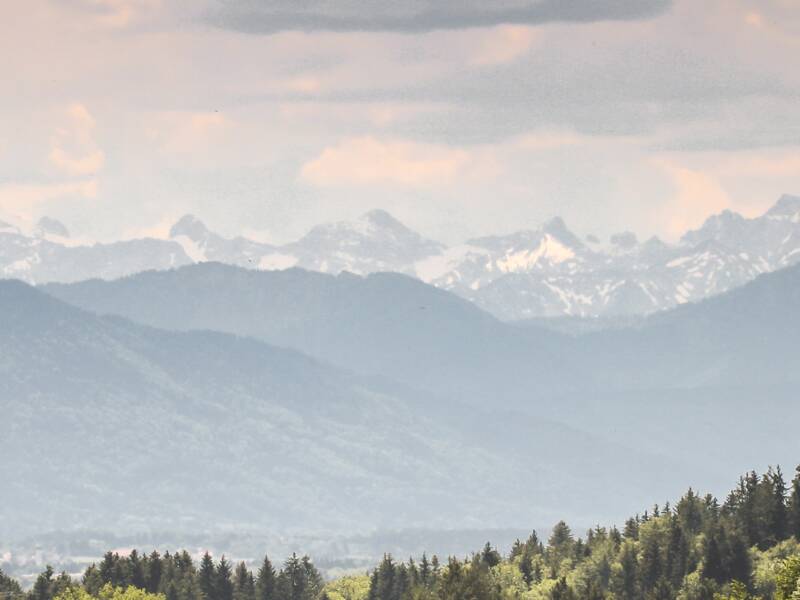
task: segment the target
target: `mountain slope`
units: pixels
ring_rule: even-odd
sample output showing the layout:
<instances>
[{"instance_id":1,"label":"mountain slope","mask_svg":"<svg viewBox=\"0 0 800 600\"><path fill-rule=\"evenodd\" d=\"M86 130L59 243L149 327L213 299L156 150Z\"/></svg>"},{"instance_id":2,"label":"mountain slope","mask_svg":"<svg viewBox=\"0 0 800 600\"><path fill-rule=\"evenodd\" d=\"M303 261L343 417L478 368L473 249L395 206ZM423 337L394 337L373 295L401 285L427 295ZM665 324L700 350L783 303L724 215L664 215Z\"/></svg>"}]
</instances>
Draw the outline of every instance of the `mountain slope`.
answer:
<instances>
[{"instance_id":1,"label":"mountain slope","mask_svg":"<svg viewBox=\"0 0 800 600\"><path fill-rule=\"evenodd\" d=\"M800 366L796 348L800 325L796 309L800 296L800 265L762 277L741 288L696 305L689 305L636 322L634 326L571 338L502 323L452 295L399 275L333 277L296 270L264 274L209 263L165 273L148 273L114 282L89 282L65 286L47 286L47 291L77 304L172 327L221 327L293 344L358 367L361 360L373 373L400 376L408 384L436 392L426 400L424 413L440 423L451 423L472 445L487 445L510 461L511 481L521 482L521 473L532 467L546 469L535 477L543 483L573 475L575 485L595 490L591 499L605 505L609 490L592 487L593 473L625 472L613 485L637 487L651 475L661 480L649 483L650 502L662 497L659 486L679 488L704 478L724 486L717 474L746 469L776 460L795 461L794 427L800 415L796 394ZM575 495L537 490L537 504L580 502ZM741 445L741 439L747 434L766 439L756 447ZM449 408L448 397L471 401L472 408ZM505 414L514 407L526 413Z\"/></svg>"},{"instance_id":2,"label":"mountain slope","mask_svg":"<svg viewBox=\"0 0 800 600\"><path fill-rule=\"evenodd\" d=\"M0 505L14 508L15 522L0 520L0 535L26 535L62 527L164 530L352 531L400 527L508 526L520 522L549 522L557 514L580 515L589 510L588 499L571 493L576 488L598 486L602 463L621 464L632 475L628 481L590 503L610 516L623 507L645 500L653 490L671 491L685 467L667 459L634 453L622 446L556 423L510 414L488 414L456 402L435 399L395 384L353 376L293 352L249 339L205 331L178 333L152 329L119 318L97 317L65 304L19 282L0 282L0 410L4 416L0 448ZM665 485L651 472L653 463L674 477ZM552 455L550 448L566 441L571 451Z\"/></svg>"},{"instance_id":3,"label":"mountain slope","mask_svg":"<svg viewBox=\"0 0 800 600\"><path fill-rule=\"evenodd\" d=\"M680 388L716 386L797 384L800 380L800 355L797 351L797 342L800 337L800 264L762 275L748 284L713 298L652 316L634 328L606 331L581 337L585 355L597 358L594 368L596 378L618 387L639 388Z\"/></svg>"},{"instance_id":4,"label":"mountain slope","mask_svg":"<svg viewBox=\"0 0 800 600\"><path fill-rule=\"evenodd\" d=\"M566 359L574 342L570 338L543 330L518 328L502 323L458 297L403 275L382 273L361 277L344 273L336 277L295 269L278 272L261 272L208 263L166 272L150 272L111 282L97 280L70 285L53 284L43 287L49 294L93 312L119 315L156 327L183 329L209 329L256 337L270 343L290 347L335 364L365 374L382 375L432 392L500 406L535 404L537 394L573 388L579 376Z\"/></svg>"}]
</instances>

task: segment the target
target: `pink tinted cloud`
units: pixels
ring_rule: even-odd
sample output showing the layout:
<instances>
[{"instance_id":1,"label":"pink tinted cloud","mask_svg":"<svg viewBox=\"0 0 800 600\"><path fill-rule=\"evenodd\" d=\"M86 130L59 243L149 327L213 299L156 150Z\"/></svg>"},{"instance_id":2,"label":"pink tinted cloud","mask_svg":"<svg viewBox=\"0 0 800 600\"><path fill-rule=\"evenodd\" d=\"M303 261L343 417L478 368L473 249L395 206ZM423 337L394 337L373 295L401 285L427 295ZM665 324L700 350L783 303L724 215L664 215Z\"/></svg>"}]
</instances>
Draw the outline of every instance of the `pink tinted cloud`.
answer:
<instances>
[{"instance_id":1,"label":"pink tinted cloud","mask_svg":"<svg viewBox=\"0 0 800 600\"><path fill-rule=\"evenodd\" d=\"M334 146L324 149L319 156L302 166L301 178L315 185L325 186L387 184L410 186L430 186L448 184L461 177L468 178L491 176L490 172L481 166L475 152L468 149L400 140L383 140L368 136L347 139Z\"/></svg>"}]
</instances>

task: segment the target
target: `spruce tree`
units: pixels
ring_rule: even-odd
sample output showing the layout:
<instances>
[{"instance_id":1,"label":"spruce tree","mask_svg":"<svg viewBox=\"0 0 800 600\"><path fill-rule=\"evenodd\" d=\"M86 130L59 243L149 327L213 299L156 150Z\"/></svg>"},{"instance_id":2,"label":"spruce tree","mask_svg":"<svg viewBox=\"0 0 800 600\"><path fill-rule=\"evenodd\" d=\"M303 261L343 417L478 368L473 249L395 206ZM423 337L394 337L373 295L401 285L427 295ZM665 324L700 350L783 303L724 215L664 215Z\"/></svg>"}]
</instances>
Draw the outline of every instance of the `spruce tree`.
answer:
<instances>
[{"instance_id":1,"label":"spruce tree","mask_svg":"<svg viewBox=\"0 0 800 600\"><path fill-rule=\"evenodd\" d=\"M714 580L718 583L724 582L726 573L723 561L722 550L720 546L720 535L717 531L713 531L709 536L704 547L703 570L703 576L708 579Z\"/></svg>"},{"instance_id":2,"label":"spruce tree","mask_svg":"<svg viewBox=\"0 0 800 600\"><path fill-rule=\"evenodd\" d=\"M561 577L552 589L550 595L551 600L575 600L576 596L568 584L565 577Z\"/></svg>"},{"instance_id":3,"label":"spruce tree","mask_svg":"<svg viewBox=\"0 0 800 600\"><path fill-rule=\"evenodd\" d=\"M233 587L232 574L230 564L223 555L218 564L215 573L214 586L216 594L216 600L233 600Z\"/></svg>"},{"instance_id":4,"label":"spruce tree","mask_svg":"<svg viewBox=\"0 0 800 600\"><path fill-rule=\"evenodd\" d=\"M197 577L198 587L206 600L220 600L217 594L215 584L216 576L216 572L213 560L207 551L201 559L199 571Z\"/></svg>"},{"instance_id":5,"label":"spruce tree","mask_svg":"<svg viewBox=\"0 0 800 600\"><path fill-rule=\"evenodd\" d=\"M420 562L419 572L421 583L422 581L423 586L428 586L432 578L432 571L431 566L425 553L423 553L422 558Z\"/></svg>"},{"instance_id":6,"label":"spruce tree","mask_svg":"<svg viewBox=\"0 0 800 600\"><path fill-rule=\"evenodd\" d=\"M34 585L29 595L29 600L52 600L54 596L54 572L51 566L47 565L44 572L39 575L35 581Z\"/></svg>"},{"instance_id":7,"label":"spruce tree","mask_svg":"<svg viewBox=\"0 0 800 600\"><path fill-rule=\"evenodd\" d=\"M769 477L771 502L769 507L768 514L770 532L773 544L783 541L790 535L786 502L787 489L783 474L779 466L769 472Z\"/></svg>"},{"instance_id":8,"label":"spruce tree","mask_svg":"<svg viewBox=\"0 0 800 600\"><path fill-rule=\"evenodd\" d=\"M17 581L8 576L0 568L0 597L1 597L7 600L23 600L24 594L21 587Z\"/></svg>"},{"instance_id":9,"label":"spruce tree","mask_svg":"<svg viewBox=\"0 0 800 600\"><path fill-rule=\"evenodd\" d=\"M144 565L138 554L137 550L133 549L130 554L129 561L130 585L140 589L145 589L146 584L145 579Z\"/></svg>"},{"instance_id":10,"label":"spruce tree","mask_svg":"<svg viewBox=\"0 0 800 600\"><path fill-rule=\"evenodd\" d=\"M642 543L642 551L640 567L642 585L645 591L652 589L661 577L662 573L662 559L657 537L652 534L646 536Z\"/></svg>"},{"instance_id":11,"label":"spruce tree","mask_svg":"<svg viewBox=\"0 0 800 600\"><path fill-rule=\"evenodd\" d=\"M234 585L233 596L234 600L256 600L255 591L255 583L252 575L244 562L240 562L237 566L233 577Z\"/></svg>"},{"instance_id":12,"label":"spruce tree","mask_svg":"<svg viewBox=\"0 0 800 600\"><path fill-rule=\"evenodd\" d=\"M613 580L614 596L620 600L639 600L640 596L640 586L636 548L635 543L630 540L623 542L620 554L619 561L619 568L615 571L615 575Z\"/></svg>"},{"instance_id":13,"label":"spruce tree","mask_svg":"<svg viewBox=\"0 0 800 600\"><path fill-rule=\"evenodd\" d=\"M798 542L800 539L800 465L796 469L796 473L792 483L788 504L788 514L787 519L789 524L790 532Z\"/></svg>"},{"instance_id":14,"label":"spruce tree","mask_svg":"<svg viewBox=\"0 0 800 600\"><path fill-rule=\"evenodd\" d=\"M624 529L622 534L625 539L630 540L638 540L639 532L639 524L637 520L633 518L629 518L625 523Z\"/></svg>"},{"instance_id":15,"label":"spruce tree","mask_svg":"<svg viewBox=\"0 0 800 600\"><path fill-rule=\"evenodd\" d=\"M145 572L146 580L145 589L151 593L157 593L160 587L160 584L163 568L161 557L157 551L153 550L148 559L146 573Z\"/></svg>"},{"instance_id":16,"label":"spruce tree","mask_svg":"<svg viewBox=\"0 0 800 600\"><path fill-rule=\"evenodd\" d=\"M257 600L276 600L276 594L277 578L276 573L267 555L265 555L257 575L256 586L256 596Z\"/></svg>"},{"instance_id":17,"label":"spruce tree","mask_svg":"<svg viewBox=\"0 0 800 600\"><path fill-rule=\"evenodd\" d=\"M497 566L501 562L502 558L497 550L491 546L491 544L487 541L481 553L481 560L490 568Z\"/></svg>"}]
</instances>

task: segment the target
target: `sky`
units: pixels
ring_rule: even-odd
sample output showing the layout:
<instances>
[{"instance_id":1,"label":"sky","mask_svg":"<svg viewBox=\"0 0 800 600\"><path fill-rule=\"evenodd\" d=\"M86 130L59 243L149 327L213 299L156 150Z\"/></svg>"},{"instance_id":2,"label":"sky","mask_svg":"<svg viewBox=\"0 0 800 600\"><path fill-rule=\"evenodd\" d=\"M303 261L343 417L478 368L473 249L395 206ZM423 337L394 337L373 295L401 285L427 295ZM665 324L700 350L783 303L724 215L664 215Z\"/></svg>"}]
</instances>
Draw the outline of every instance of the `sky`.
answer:
<instances>
[{"instance_id":1,"label":"sky","mask_svg":"<svg viewBox=\"0 0 800 600\"><path fill-rule=\"evenodd\" d=\"M476 236L531 228L557 214L576 232L604 237L625 229L673 240L714 213L728 208L752 217L769 207L783 193L800 193L800 0L493 0L403 0L7 0L0 29L0 218L24 225L46 215L60 219L79 237L97 240L166 235L170 224L186 213L194 213L216 231L279 243L293 240L317 223L351 218L381 207L424 235L452 244Z\"/></svg>"}]
</instances>

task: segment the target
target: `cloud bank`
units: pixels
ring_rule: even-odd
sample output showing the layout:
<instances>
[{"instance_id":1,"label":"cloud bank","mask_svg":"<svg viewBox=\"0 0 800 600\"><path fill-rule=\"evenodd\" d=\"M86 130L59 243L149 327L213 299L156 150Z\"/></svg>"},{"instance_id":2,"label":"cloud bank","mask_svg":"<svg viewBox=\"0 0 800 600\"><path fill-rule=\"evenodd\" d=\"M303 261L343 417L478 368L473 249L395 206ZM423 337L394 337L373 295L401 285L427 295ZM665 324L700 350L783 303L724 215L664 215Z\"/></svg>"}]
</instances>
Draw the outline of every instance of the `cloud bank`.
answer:
<instances>
[{"instance_id":1,"label":"cloud bank","mask_svg":"<svg viewBox=\"0 0 800 600\"><path fill-rule=\"evenodd\" d=\"M340 0L333 2L318 0L231 0L219 2L209 9L207 20L218 27L256 34L268 34L289 30L316 31L379 31L414 32L491 26L505 24L541 24L557 22L573 22L584 23L612 20L633 20L651 18L667 10L671 4L671 0L606 0L602 2L581 0L496 0L489 2L482 0L407 0L400 2L389 0L377 0L367 3L360 0Z\"/></svg>"}]
</instances>

